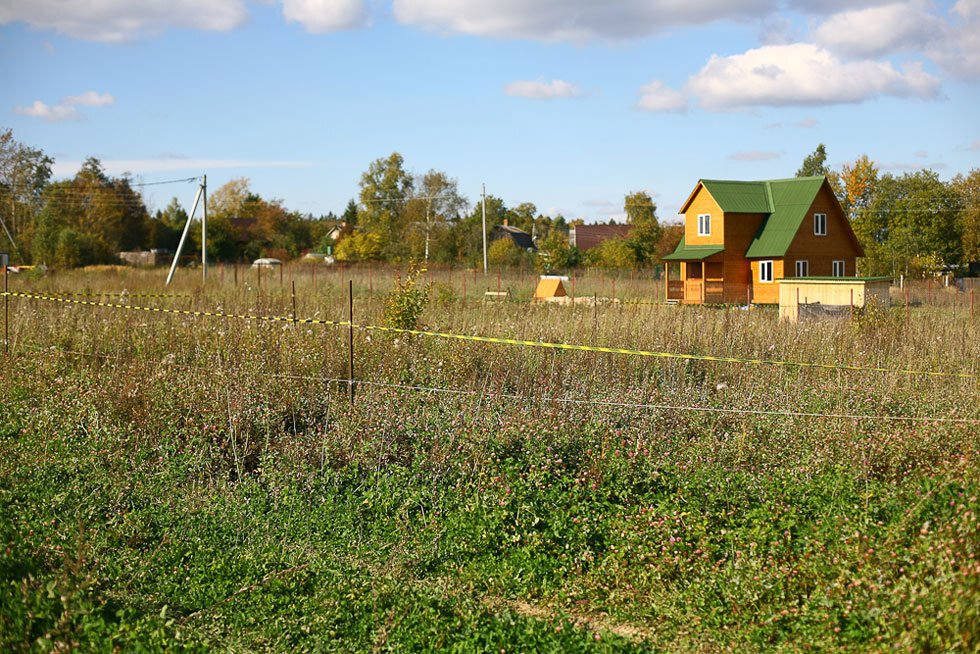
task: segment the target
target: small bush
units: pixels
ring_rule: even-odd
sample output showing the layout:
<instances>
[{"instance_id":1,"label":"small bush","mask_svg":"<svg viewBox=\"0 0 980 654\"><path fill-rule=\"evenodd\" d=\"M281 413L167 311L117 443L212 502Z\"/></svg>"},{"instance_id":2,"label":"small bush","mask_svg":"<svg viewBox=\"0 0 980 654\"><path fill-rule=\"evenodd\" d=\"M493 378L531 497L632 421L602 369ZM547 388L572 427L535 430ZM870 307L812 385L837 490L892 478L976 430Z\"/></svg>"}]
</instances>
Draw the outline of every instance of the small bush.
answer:
<instances>
[{"instance_id":1,"label":"small bush","mask_svg":"<svg viewBox=\"0 0 980 654\"><path fill-rule=\"evenodd\" d=\"M386 325L401 329L416 329L429 299L429 285L420 285L420 280L425 271L418 263L413 261L409 265L408 270L403 277L400 273L396 275L394 287L384 298L384 317Z\"/></svg>"}]
</instances>

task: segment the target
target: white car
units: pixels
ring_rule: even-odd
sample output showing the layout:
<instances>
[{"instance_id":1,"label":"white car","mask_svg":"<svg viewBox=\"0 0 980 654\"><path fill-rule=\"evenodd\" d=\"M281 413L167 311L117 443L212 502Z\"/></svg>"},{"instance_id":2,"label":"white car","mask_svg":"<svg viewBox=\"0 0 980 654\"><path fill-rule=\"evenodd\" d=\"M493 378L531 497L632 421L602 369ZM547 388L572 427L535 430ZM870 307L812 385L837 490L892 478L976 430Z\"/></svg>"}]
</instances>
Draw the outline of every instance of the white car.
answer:
<instances>
[{"instance_id":1,"label":"white car","mask_svg":"<svg viewBox=\"0 0 980 654\"><path fill-rule=\"evenodd\" d=\"M282 265L282 262L280 260L273 258L259 258L252 263L251 268L274 268Z\"/></svg>"}]
</instances>

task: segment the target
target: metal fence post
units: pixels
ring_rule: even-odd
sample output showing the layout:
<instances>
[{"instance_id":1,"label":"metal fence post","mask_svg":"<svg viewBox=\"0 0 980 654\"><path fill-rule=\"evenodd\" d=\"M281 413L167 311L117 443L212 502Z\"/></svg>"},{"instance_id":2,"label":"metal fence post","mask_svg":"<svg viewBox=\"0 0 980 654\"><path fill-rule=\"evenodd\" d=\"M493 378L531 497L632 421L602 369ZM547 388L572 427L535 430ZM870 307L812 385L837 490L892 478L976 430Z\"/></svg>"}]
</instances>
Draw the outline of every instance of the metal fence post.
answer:
<instances>
[{"instance_id":1,"label":"metal fence post","mask_svg":"<svg viewBox=\"0 0 980 654\"><path fill-rule=\"evenodd\" d=\"M353 293L352 288L354 283L349 279L348 298L349 309L348 332L349 358L348 376L349 400L353 408L355 395L354 384L354 360L353 337Z\"/></svg>"}]
</instances>

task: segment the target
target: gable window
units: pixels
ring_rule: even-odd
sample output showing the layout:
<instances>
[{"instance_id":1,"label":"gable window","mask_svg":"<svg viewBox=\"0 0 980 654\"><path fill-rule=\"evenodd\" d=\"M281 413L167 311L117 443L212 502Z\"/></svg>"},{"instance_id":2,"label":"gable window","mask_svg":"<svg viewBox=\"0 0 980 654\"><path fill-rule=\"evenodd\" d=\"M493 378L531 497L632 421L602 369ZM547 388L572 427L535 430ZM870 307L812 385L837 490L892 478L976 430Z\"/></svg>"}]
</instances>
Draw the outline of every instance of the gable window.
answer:
<instances>
[{"instance_id":1,"label":"gable window","mask_svg":"<svg viewBox=\"0 0 980 654\"><path fill-rule=\"evenodd\" d=\"M808 260L797 260L795 263L795 277L806 277L809 275L808 264Z\"/></svg>"},{"instance_id":2,"label":"gable window","mask_svg":"<svg viewBox=\"0 0 980 654\"><path fill-rule=\"evenodd\" d=\"M762 283L771 283L773 280L773 260L759 261L759 281Z\"/></svg>"},{"instance_id":3,"label":"gable window","mask_svg":"<svg viewBox=\"0 0 980 654\"><path fill-rule=\"evenodd\" d=\"M832 275L835 277L845 277L845 261L841 260L836 260L832 262Z\"/></svg>"},{"instance_id":4,"label":"gable window","mask_svg":"<svg viewBox=\"0 0 980 654\"><path fill-rule=\"evenodd\" d=\"M709 236L711 233L711 214L698 214L698 236Z\"/></svg>"},{"instance_id":5,"label":"gable window","mask_svg":"<svg viewBox=\"0 0 980 654\"><path fill-rule=\"evenodd\" d=\"M814 213L814 235L823 236L827 235L827 217L825 213Z\"/></svg>"}]
</instances>

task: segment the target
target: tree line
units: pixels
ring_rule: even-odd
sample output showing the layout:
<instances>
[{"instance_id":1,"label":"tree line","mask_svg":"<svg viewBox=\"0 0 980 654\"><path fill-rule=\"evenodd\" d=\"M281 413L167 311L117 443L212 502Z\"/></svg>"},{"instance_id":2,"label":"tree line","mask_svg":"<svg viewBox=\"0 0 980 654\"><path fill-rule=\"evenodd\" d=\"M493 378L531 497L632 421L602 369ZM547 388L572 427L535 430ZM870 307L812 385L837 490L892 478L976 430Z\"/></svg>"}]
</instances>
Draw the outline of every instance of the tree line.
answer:
<instances>
[{"instance_id":1,"label":"tree line","mask_svg":"<svg viewBox=\"0 0 980 654\"><path fill-rule=\"evenodd\" d=\"M459 191L457 180L443 171L409 172L398 152L371 162L361 176L357 194L340 213L317 216L288 210L280 200L263 198L250 189L248 178L234 179L208 195L208 255L219 261L250 261L263 255L288 260L308 251L332 251L339 260L403 262L413 260L480 266L483 256L483 199L472 201ZM98 159L88 158L73 179L51 181L52 158L35 148L17 142L9 129L0 131L0 216L4 216L0 250L10 251L13 261L41 263L63 268L117 262L119 251L154 249L175 250L188 215L177 199L151 214L131 177L107 175ZM946 181L927 169L896 175L882 172L867 155L836 170L826 167L827 148L822 144L803 161L797 176L826 175L867 255L860 265L862 274L924 276L980 260L980 168ZM493 266L527 265L542 271L564 270L581 265L621 268L652 267L675 248L683 232L681 225L659 223L656 204L646 191L627 192L622 208L631 229L627 237L608 240L583 253L568 244L569 229L584 221L544 215L529 201L509 208L501 198L487 194L485 204L487 231L505 223L531 234L538 251L528 252L506 237L491 241L487 257ZM185 254L200 252L200 221L194 221Z\"/></svg>"}]
</instances>

